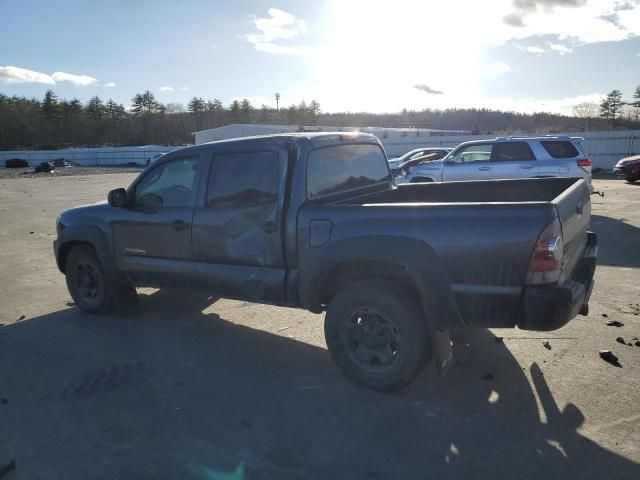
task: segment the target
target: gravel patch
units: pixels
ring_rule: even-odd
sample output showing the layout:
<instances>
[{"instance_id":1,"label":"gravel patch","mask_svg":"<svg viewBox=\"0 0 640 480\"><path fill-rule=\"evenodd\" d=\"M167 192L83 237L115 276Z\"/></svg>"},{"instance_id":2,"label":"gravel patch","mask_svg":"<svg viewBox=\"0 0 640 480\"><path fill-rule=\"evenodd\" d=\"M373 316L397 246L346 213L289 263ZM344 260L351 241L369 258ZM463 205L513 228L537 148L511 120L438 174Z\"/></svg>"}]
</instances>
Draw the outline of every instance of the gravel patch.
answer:
<instances>
[{"instance_id":1,"label":"gravel patch","mask_svg":"<svg viewBox=\"0 0 640 480\"><path fill-rule=\"evenodd\" d=\"M0 168L0 179L23 178L36 178L40 177L49 178L53 178L57 176L69 176L92 175L106 174L129 173L141 172L145 168L142 166L72 166L70 167L60 167L52 172L44 173L34 173L34 167L26 168Z\"/></svg>"}]
</instances>

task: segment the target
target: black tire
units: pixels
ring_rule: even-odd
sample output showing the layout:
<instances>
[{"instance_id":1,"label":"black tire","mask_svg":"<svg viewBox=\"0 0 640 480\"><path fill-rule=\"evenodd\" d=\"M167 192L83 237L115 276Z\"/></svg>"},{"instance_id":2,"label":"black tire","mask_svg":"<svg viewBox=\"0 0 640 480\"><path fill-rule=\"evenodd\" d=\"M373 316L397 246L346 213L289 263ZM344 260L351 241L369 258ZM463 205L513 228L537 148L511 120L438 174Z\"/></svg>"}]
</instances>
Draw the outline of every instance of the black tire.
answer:
<instances>
[{"instance_id":1,"label":"black tire","mask_svg":"<svg viewBox=\"0 0 640 480\"><path fill-rule=\"evenodd\" d=\"M69 291L74 301L79 308L86 312L94 314L108 312L114 306L114 287L111 281L107 276L93 248L87 245L79 245L72 248L67 257L65 268L66 283Z\"/></svg>"},{"instance_id":2,"label":"black tire","mask_svg":"<svg viewBox=\"0 0 640 480\"><path fill-rule=\"evenodd\" d=\"M634 184L640 177L637 176L633 176L629 175L625 177L626 182L630 184Z\"/></svg>"},{"instance_id":3,"label":"black tire","mask_svg":"<svg viewBox=\"0 0 640 480\"><path fill-rule=\"evenodd\" d=\"M369 282L351 285L343 289L333 298L328 307L325 320L325 336L328 348L334 361L345 376L366 387L377 391L392 392L404 388L414 380L422 367L430 360L433 350L426 319L419 301L395 290L392 285Z\"/></svg>"}]
</instances>

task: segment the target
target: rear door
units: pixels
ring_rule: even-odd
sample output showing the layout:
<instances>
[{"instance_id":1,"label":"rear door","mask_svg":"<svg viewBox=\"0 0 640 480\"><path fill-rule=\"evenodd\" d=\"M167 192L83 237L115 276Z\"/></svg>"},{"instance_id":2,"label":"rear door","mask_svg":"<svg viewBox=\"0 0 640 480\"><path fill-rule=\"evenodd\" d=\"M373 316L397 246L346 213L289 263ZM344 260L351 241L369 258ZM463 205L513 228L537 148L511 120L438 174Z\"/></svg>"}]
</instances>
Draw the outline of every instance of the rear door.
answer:
<instances>
[{"instance_id":1,"label":"rear door","mask_svg":"<svg viewBox=\"0 0 640 480\"><path fill-rule=\"evenodd\" d=\"M493 179L507 179L530 178L538 176L538 162L534 153L527 142L508 141L510 142L497 142L493 147L491 157L491 173L490 177Z\"/></svg>"},{"instance_id":2,"label":"rear door","mask_svg":"<svg viewBox=\"0 0 640 480\"><path fill-rule=\"evenodd\" d=\"M282 240L282 203L284 195L287 156L285 151L265 150L216 154L211 160L205 194L195 213L192 240L198 280L202 288L222 296L245 298L266 302L281 302L284 298L285 265Z\"/></svg>"},{"instance_id":3,"label":"rear door","mask_svg":"<svg viewBox=\"0 0 640 480\"><path fill-rule=\"evenodd\" d=\"M128 193L131 199L128 208L117 209L113 226L114 246L117 268L125 272L131 282L139 286L183 286L191 279L192 269L191 228L198 190L199 174L201 166L200 153L195 153L175 158L168 162L158 165L150 170L134 184Z\"/></svg>"},{"instance_id":4,"label":"rear door","mask_svg":"<svg viewBox=\"0 0 640 480\"><path fill-rule=\"evenodd\" d=\"M492 165L491 158L493 143L483 143L481 144L473 144L461 147L452 155L448 157L443 166L443 181L483 180L487 180L491 178Z\"/></svg>"}]
</instances>

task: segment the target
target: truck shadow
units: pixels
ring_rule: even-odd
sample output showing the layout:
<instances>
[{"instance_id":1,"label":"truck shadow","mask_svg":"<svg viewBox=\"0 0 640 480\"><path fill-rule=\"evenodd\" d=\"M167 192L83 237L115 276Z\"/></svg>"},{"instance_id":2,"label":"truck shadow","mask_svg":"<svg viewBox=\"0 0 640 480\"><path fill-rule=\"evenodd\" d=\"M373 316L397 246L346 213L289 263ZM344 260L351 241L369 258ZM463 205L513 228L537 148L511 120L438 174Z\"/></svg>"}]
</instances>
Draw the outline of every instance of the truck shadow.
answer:
<instances>
[{"instance_id":1,"label":"truck shadow","mask_svg":"<svg viewBox=\"0 0 640 480\"><path fill-rule=\"evenodd\" d=\"M350 478L356 479L417 478L640 478L640 466L597 445L576 431L583 421L582 413L573 405L558 407L538 365L528 365L534 388L508 349L485 329L458 334L455 339L460 348L458 364L443 379L430 367L410 388L393 395L377 394L349 384L337 371L324 348L233 323L200 310L213 300L191 301L181 293L164 292L141 297L141 313L130 317L88 316L74 307L0 328L0 396L8 400L1 406L0 463L16 458L16 478L155 478L229 479ZM546 422L541 422L536 396L542 405ZM481 379L491 371L493 380Z\"/></svg>"},{"instance_id":2,"label":"truck shadow","mask_svg":"<svg viewBox=\"0 0 640 480\"><path fill-rule=\"evenodd\" d=\"M631 267L636 268L640 267L640 257L636 251L637 245L640 245L640 228L625 222L623 217L619 219L598 215L592 215L591 220L591 228L598 236L598 265L605 265Z\"/></svg>"}]
</instances>

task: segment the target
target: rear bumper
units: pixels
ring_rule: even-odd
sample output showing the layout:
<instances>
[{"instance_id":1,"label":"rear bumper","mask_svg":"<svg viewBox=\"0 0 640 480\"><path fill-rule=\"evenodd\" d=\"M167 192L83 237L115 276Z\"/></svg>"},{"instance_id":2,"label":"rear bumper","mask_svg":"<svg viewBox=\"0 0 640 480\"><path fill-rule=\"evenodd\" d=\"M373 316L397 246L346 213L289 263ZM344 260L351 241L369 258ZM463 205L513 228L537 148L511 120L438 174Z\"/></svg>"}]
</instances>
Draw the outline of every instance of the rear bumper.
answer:
<instances>
[{"instance_id":1,"label":"rear bumper","mask_svg":"<svg viewBox=\"0 0 640 480\"><path fill-rule=\"evenodd\" d=\"M578 314L587 315L588 311L588 304L594 283L593 279L597 257L597 237L595 233L588 231L588 241L582 257L577 264L569 280L560 285L554 284L546 285L526 286L524 290L523 307L523 314L518 324L519 328L527 330L548 331L557 329L565 325Z\"/></svg>"}]
</instances>

